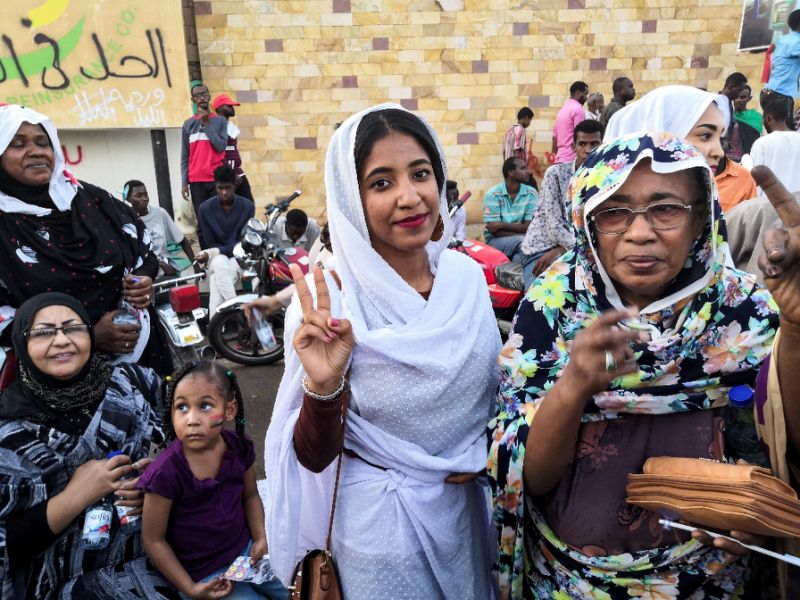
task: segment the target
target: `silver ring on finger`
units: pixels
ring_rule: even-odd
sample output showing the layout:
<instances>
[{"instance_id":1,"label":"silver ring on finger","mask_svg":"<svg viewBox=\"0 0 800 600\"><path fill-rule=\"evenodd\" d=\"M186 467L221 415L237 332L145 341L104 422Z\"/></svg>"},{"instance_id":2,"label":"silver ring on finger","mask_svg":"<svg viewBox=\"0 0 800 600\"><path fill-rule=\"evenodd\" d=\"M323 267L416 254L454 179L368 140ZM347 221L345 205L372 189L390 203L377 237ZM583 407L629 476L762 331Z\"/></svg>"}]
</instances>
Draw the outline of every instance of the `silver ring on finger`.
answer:
<instances>
[{"instance_id":1,"label":"silver ring on finger","mask_svg":"<svg viewBox=\"0 0 800 600\"><path fill-rule=\"evenodd\" d=\"M606 349L605 352L605 368L607 372L614 372L617 368L617 363L615 358L613 354L610 350Z\"/></svg>"}]
</instances>

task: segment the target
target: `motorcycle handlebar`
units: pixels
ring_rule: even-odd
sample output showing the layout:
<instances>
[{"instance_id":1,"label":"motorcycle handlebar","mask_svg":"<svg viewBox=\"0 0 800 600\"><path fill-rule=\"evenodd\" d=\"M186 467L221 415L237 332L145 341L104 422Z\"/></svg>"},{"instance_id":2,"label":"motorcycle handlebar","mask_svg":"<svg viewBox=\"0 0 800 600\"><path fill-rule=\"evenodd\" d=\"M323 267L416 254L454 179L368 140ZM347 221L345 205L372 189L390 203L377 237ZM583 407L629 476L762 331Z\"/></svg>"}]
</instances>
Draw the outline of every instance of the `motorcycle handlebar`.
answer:
<instances>
[{"instance_id":1,"label":"motorcycle handlebar","mask_svg":"<svg viewBox=\"0 0 800 600\"><path fill-rule=\"evenodd\" d=\"M164 287L172 287L192 280L205 278L207 272L203 271L202 272L165 280L154 283L152 286L154 290Z\"/></svg>"},{"instance_id":2,"label":"motorcycle handlebar","mask_svg":"<svg viewBox=\"0 0 800 600\"><path fill-rule=\"evenodd\" d=\"M448 213L451 218L453 217L456 211L460 209L463 205L472 195L471 191L467 191L455 202L450 206Z\"/></svg>"},{"instance_id":3,"label":"motorcycle handlebar","mask_svg":"<svg viewBox=\"0 0 800 600\"><path fill-rule=\"evenodd\" d=\"M265 211L267 215L269 215L276 211L283 212L287 209L293 200L294 200L302 194L301 190L297 189L290 196L283 200L276 203L271 204L266 207Z\"/></svg>"}]
</instances>

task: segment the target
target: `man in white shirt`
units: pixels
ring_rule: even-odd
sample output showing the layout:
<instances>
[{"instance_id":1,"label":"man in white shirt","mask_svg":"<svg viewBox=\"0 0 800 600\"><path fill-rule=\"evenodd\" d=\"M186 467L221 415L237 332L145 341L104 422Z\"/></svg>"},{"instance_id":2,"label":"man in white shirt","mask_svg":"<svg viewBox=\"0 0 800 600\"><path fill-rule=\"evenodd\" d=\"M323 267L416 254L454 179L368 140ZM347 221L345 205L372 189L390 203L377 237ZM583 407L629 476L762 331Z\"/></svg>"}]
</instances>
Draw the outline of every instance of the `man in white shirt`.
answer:
<instances>
[{"instance_id":1,"label":"man in white shirt","mask_svg":"<svg viewBox=\"0 0 800 600\"><path fill-rule=\"evenodd\" d=\"M466 239L466 209L462 205L451 217L454 227L454 231L453 238L462 241ZM449 180L446 183L446 197L448 205L448 210L452 209L453 205L459 200L459 191L457 186L457 182Z\"/></svg>"},{"instance_id":2,"label":"man in white shirt","mask_svg":"<svg viewBox=\"0 0 800 600\"><path fill-rule=\"evenodd\" d=\"M754 165L764 165L770 168L782 184L791 192L800 192L800 132L790 130L787 123L790 117L787 103L779 99L771 102L768 97L763 104L763 120L765 128L768 134L756 140L751 148L751 155ZM759 190L759 194L763 196L763 191Z\"/></svg>"},{"instance_id":3,"label":"man in white shirt","mask_svg":"<svg viewBox=\"0 0 800 600\"><path fill-rule=\"evenodd\" d=\"M162 207L155 205L149 205L149 196L145 184L137 180L130 180L123 186L123 200L127 201L132 206L143 222L150 236L153 252L158 257L159 267L159 275L173 276L179 274L175 263L170 257L167 246L169 242L179 243L189 260L193 262L195 257L190 242L183 234L166 211Z\"/></svg>"}]
</instances>

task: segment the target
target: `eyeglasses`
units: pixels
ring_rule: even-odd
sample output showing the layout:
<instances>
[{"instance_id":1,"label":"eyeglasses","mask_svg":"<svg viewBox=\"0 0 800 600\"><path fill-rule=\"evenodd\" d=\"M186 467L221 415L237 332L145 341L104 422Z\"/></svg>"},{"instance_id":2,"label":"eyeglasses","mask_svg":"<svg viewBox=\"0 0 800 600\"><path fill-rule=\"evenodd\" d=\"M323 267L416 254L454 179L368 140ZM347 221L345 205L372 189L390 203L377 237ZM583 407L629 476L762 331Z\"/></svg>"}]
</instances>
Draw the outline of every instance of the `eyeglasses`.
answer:
<instances>
[{"instance_id":1,"label":"eyeglasses","mask_svg":"<svg viewBox=\"0 0 800 600\"><path fill-rule=\"evenodd\" d=\"M193 99L194 98L210 98L210 93L208 92L200 92L202 93L196 93L192 94Z\"/></svg>"},{"instance_id":2,"label":"eyeglasses","mask_svg":"<svg viewBox=\"0 0 800 600\"><path fill-rule=\"evenodd\" d=\"M682 226L686 221L693 206L680 203L659 203L650 205L645 208L636 210L625 207L612 208L600 211L590 216L590 220L599 232L608 235L621 235L631 227L637 215L641 214L654 230L670 230Z\"/></svg>"},{"instance_id":3,"label":"eyeglasses","mask_svg":"<svg viewBox=\"0 0 800 600\"><path fill-rule=\"evenodd\" d=\"M45 327L28 330L25 334L29 339L38 340L49 340L56 337L58 331L62 331L66 337L78 337L87 334L90 327L86 324L73 324L60 327Z\"/></svg>"}]
</instances>

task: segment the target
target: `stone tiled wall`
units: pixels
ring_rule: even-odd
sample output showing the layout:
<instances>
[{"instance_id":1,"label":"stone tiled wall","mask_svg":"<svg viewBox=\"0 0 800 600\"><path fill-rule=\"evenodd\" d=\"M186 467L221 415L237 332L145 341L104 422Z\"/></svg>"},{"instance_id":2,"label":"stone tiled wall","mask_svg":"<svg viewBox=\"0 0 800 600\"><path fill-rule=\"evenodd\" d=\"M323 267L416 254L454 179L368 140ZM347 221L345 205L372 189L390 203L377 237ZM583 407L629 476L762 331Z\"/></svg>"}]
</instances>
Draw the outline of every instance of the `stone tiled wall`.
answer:
<instances>
[{"instance_id":1,"label":"stone tiled wall","mask_svg":"<svg viewBox=\"0 0 800 600\"><path fill-rule=\"evenodd\" d=\"M718 90L727 74L738 69L746 74L758 93L763 54L736 53L741 7L739 0L461 0L195 0L194 5L202 73L213 93L226 91L243 104L238 110L244 165L260 204L300 188L305 192L298 204L316 215L324 204L323 166L325 149L337 123L356 111L379 102L396 101L431 120L446 150L451 177L476 197L469 204L470 223L480 221L480 199L486 189L500 181L502 136L522 106L530 106L536 115L527 133L543 166L549 149L554 116L567 97L569 85L579 78L611 99L611 80L624 74L632 78L640 95L663 83L685 83Z\"/></svg>"}]
</instances>

